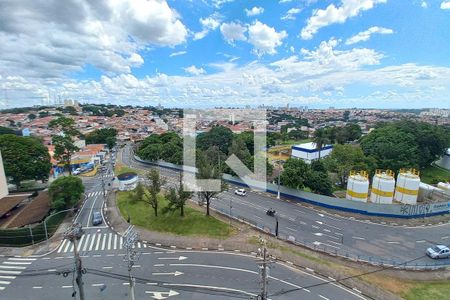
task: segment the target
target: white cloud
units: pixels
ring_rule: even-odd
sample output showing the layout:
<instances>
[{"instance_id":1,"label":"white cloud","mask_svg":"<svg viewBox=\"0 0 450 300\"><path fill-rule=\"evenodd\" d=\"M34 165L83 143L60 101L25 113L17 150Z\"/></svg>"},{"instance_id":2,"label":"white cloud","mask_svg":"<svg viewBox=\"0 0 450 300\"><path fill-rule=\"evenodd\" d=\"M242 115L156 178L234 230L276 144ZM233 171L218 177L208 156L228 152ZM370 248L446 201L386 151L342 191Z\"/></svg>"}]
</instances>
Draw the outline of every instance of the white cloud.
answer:
<instances>
[{"instance_id":1,"label":"white cloud","mask_svg":"<svg viewBox=\"0 0 450 300\"><path fill-rule=\"evenodd\" d=\"M302 11L301 10L300 8L292 8L287 11L286 15L282 16L281 19L284 20L295 20L296 18L296 14L298 14Z\"/></svg>"},{"instance_id":2,"label":"white cloud","mask_svg":"<svg viewBox=\"0 0 450 300\"><path fill-rule=\"evenodd\" d=\"M240 41L238 40L245 41L246 39L245 33L247 30L247 28L239 23L232 22L230 23L224 23L220 26L220 30L224 38L228 43L232 44L236 41Z\"/></svg>"},{"instance_id":3,"label":"white cloud","mask_svg":"<svg viewBox=\"0 0 450 300\"><path fill-rule=\"evenodd\" d=\"M285 3L289 3L293 1L294 0L280 0L279 3L281 4Z\"/></svg>"},{"instance_id":4,"label":"white cloud","mask_svg":"<svg viewBox=\"0 0 450 300\"><path fill-rule=\"evenodd\" d=\"M428 8L428 3L426 1L422 1L421 3L421 7L424 8Z\"/></svg>"},{"instance_id":5,"label":"white cloud","mask_svg":"<svg viewBox=\"0 0 450 300\"><path fill-rule=\"evenodd\" d=\"M198 76L199 75L205 74L206 72L202 67L198 68L194 65L192 65L183 69L188 73L192 75Z\"/></svg>"},{"instance_id":6,"label":"white cloud","mask_svg":"<svg viewBox=\"0 0 450 300\"><path fill-rule=\"evenodd\" d=\"M450 1L443 1L440 6L441 9L450 9Z\"/></svg>"},{"instance_id":7,"label":"white cloud","mask_svg":"<svg viewBox=\"0 0 450 300\"><path fill-rule=\"evenodd\" d=\"M213 31L219 27L221 22L222 17L219 13L215 13L206 18L200 18L199 22L202 26L202 30L201 31L194 34L194 40L198 40L202 39L211 31Z\"/></svg>"},{"instance_id":8,"label":"white cloud","mask_svg":"<svg viewBox=\"0 0 450 300\"><path fill-rule=\"evenodd\" d=\"M264 8L262 7L255 7L257 6L253 7L253 8L249 10L250 9L245 9L245 12L247 16L255 16L263 13L264 12Z\"/></svg>"},{"instance_id":9,"label":"white cloud","mask_svg":"<svg viewBox=\"0 0 450 300\"><path fill-rule=\"evenodd\" d=\"M346 44L349 45L364 41L368 41L371 37L372 34L384 34L382 35L388 34L392 34L394 33L392 29L390 29L382 27L374 26L365 31L360 32L354 36L346 40Z\"/></svg>"},{"instance_id":10,"label":"white cloud","mask_svg":"<svg viewBox=\"0 0 450 300\"><path fill-rule=\"evenodd\" d=\"M235 0L212 0L212 3L214 7L218 9L222 7L224 5L228 3L230 3L234 1Z\"/></svg>"},{"instance_id":11,"label":"white cloud","mask_svg":"<svg viewBox=\"0 0 450 300\"><path fill-rule=\"evenodd\" d=\"M102 1L73 1L61 6L59 0L41 2L31 2L24 5L16 1L4 2L0 11L0 60L0 73L20 75L37 78L61 78L68 73L81 71L85 65L89 64L107 73L130 73L132 67L137 67L145 63L139 53L144 47L160 46L173 46L184 43L187 37L187 29L180 19L178 13L163 0L117 0L112 2Z\"/></svg>"},{"instance_id":12,"label":"white cloud","mask_svg":"<svg viewBox=\"0 0 450 300\"><path fill-rule=\"evenodd\" d=\"M266 54L272 55L277 53L276 48L282 45L282 40L288 36L285 30L277 32L274 28L257 21L249 26L248 33L249 31L249 37L248 42L254 46L254 53L260 56Z\"/></svg>"},{"instance_id":13,"label":"white cloud","mask_svg":"<svg viewBox=\"0 0 450 300\"><path fill-rule=\"evenodd\" d=\"M372 9L376 4L382 3L386 3L387 0L342 0L341 5L337 7L333 4L330 4L326 9L322 9L314 10L312 16L307 20L307 24L301 31L301 37L304 39L311 39L317 32L321 28L337 23L343 23L349 18L354 17L360 14L360 12Z\"/></svg>"},{"instance_id":14,"label":"white cloud","mask_svg":"<svg viewBox=\"0 0 450 300\"><path fill-rule=\"evenodd\" d=\"M169 55L169 57L173 57L183 55L187 53L187 51L177 51L179 52L174 52Z\"/></svg>"}]
</instances>

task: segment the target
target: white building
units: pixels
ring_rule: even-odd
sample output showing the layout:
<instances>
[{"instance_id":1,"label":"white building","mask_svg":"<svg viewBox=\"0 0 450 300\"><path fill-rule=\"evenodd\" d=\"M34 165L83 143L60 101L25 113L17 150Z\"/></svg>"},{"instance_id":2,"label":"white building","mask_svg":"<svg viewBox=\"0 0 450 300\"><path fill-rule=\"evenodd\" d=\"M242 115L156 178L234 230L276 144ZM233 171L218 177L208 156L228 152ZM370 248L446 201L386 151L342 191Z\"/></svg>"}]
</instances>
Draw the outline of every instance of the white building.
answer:
<instances>
[{"instance_id":1,"label":"white building","mask_svg":"<svg viewBox=\"0 0 450 300\"><path fill-rule=\"evenodd\" d=\"M310 143L306 143L292 146L292 150L291 157L298 158L303 160L307 163L309 164L314 160L328 156L332 151L334 146L330 145L324 145L320 150L316 148L316 144L312 142L308 142Z\"/></svg>"}]
</instances>

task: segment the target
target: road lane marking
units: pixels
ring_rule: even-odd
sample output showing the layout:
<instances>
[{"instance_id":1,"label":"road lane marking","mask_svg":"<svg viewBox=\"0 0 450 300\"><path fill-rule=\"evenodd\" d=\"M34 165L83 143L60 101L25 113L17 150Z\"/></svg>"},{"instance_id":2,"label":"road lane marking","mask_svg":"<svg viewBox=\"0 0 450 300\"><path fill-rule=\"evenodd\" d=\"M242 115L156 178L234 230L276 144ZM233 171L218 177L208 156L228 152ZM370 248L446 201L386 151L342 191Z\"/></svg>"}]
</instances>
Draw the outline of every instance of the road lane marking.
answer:
<instances>
[{"instance_id":1,"label":"road lane marking","mask_svg":"<svg viewBox=\"0 0 450 300\"><path fill-rule=\"evenodd\" d=\"M77 245L77 251L79 252L81 248L83 242L86 236L83 234L81 237L81 238Z\"/></svg>"},{"instance_id":2,"label":"road lane marking","mask_svg":"<svg viewBox=\"0 0 450 300\"><path fill-rule=\"evenodd\" d=\"M106 266L102 267L102 269L111 269L114 267L110 266Z\"/></svg>"},{"instance_id":3,"label":"road lane marking","mask_svg":"<svg viewBox=\"0 0 450 300\"><path fill-rule=\"evenodd\" d=\"M36 289L42 289L42 286L34 286L31 288Z\"/></svg>"},{"instance_id":4,"label":"road lane marking","mask_svg":"<svg viewBox=\"0 0 450 300\"><path fill-rule=\"evenodd\" d=\"M105 232L103 235L102 245L101 250L105 250L106 242L107 238L107 234Z\"/></svg>"},{"instance_id":5,"label":"road lane marking","mask_svg":"<svg viewBox=\"0 0 450 300\"><path fill-rule=\"evenodd\" d=\"M38 259L34 258L26 258L16 257L12 257L7 259L10 261L35 261Z\"/></svg>"},{"instance_id":6,"label":"road lane marking","mask_svg":"<svg viewBox=\"0 0 450 300\"><path fill-rule=\"evenodd\" d=\"M3 264L10 265L29 265L33 263L31 262L27 262L11 261L6 261L4 262L3 263Z\"/></svg>"},{"instance_id":7,"label":"road lane marking","mask_svg":"<svg viewBox=\"0 0 450 300\"><path fill-rule=\"evenodd\" d=\"M400 242L396 241L387 241L387 243L392 244L400 244Z\"/></svg>"},{"instance_id":8,"label":"road lane marking","mask_svg":"<svg viewBox=\"0 0 450 300\"><path fill-rule=\"evenodd\" d=\"M88 234L86 238L86 240L82 251L85 252L87 249L89 242L89 241L91 234Z\"/></svg>"},{"instance_id":9,"label":"road lane marking","mask_svg":"<svg viewBox=\"0 0 450 300\"><path fill-rule=\"evenodd\" d=\"M288 227L286 227L286 229L296 232L298 231L298 230Z\"/></svg>"},{"instance_id":10,"label":"road lane marking","mask_svg":"<svg viewBox=\"0 0 450 300\"><path fill-rule=\"evenodd\" d=\"M365 238L364 237L352 236L353 239L361 240L365 240Z\"/></svg>"},{"instance_id":11,"label":"road lane marking","mask_svg":"<svg viewBox=\"0 0 450 300\"><path fill-rule=\"evenodd\" d=\"M112 233L109 233L108 240L108 245L107 249L110 250L111 250L112 244Z\"/></svg>"},{"instance_id":12,"label":"road lane marking","mask_svg":"<svg viewBox=\"0 0 450 300\"><path fill-rule=\"evenodd\" d=\"M26 267L20 266L12 266L4 265L0 265L0 269L9 269L22 270L26 269Z\"/></svg>"},{"instance_id":13,"label":"road lane marking","mask_svg":"<svg viewBox=\"0 0 450 300\"><path fill-rule=\"evenodd\" d=\"M319 294L319 297L325 300L329 300L329 298L327 298Z\"/></svg>"},{"instance_id":14,"label":"road lane marking","mask_svg":"<svg viewBox=\"0 0 450 300\"><path fill-rule=\"evenodd\" d=\"M89 246L89 250L88 250L89 252L93 250L94 243L96 239L96 235L94 234L92 234L92 237L91 242Z\"/></svg>"},{"instance_id":15,"label":"road lane marking","mask_svg":"<svg viewBox=\"0 0 450 300\"><path fill-rule=\"evenodd\" d=\"M427 241L423 240L420 240L416 241L416 243L424 243Z\"/></svg>"},{"instance_id":16,"label":"road lane marking","mask_svg":"<svg viewBox=\"0 0 450 300\"><path fill-rule=\"evenodd\" d=\"M117 248L117 234L115 234L114 237L114 250L118 249Z\"/></svg>"},{"instance_id":17,"label":"road lane marking","mask_svg":"<svg viewBox=\"0 0 450 300\"><path fill-rule=\"evenodd\" d=\"M66 288L73 288L73 286L71 285L67 285L66 286L62 286L60 287L65 289Z\"/></svg>"}]
</instances>

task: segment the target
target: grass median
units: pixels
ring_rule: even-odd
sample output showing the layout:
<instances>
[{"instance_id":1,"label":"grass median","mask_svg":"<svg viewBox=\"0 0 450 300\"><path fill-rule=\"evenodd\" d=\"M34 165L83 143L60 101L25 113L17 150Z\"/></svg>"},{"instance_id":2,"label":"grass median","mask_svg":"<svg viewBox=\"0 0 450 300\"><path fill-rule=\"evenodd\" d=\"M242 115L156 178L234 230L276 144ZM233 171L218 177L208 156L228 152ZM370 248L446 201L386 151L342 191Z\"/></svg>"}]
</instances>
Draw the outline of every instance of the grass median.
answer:
<instances>
[{"instance_id":1,"label":"grass median","mask_svg":"<svg viewBox=\"0 0 450 300\"><path fill-rule=\"evenodd\" d=\"M226 238L236 233L234 228L230 228L228 224L211 216L208 217L202 212L185 205L185 216L181 217L179 211L163 213L163 209L167 206L167 201L162 194L159 197L159 202L158 217L154 216L153 208L147 203L140 201L134 203L130 202L130 192L117 192L117 204L122 215L126 220L130 215L130 220L132 224L152 231L165 232L183 236L200 236L214 238Z\"/></svg>"}]
</instances>

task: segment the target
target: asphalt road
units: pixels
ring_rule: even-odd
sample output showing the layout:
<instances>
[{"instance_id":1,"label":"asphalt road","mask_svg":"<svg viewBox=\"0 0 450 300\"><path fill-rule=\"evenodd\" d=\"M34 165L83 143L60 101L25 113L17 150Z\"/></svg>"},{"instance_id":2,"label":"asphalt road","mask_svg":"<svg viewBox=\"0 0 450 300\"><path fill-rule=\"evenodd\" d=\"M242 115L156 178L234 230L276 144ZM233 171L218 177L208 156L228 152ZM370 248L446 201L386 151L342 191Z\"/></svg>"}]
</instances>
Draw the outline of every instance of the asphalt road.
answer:
<instances>
[{"instance_id":1,"label":"asphalt road","mask_svg":"<svg viewBox=\"0 0 450 300\"><path fill-rule=\"evenodd\" d=\"M218 209L223 213L249 222L274 233L277 219L279 224L279 235L312 246L331 252L372 261L398 264L408 262L409 265L419 265L450 264L450 259L436 261L424 255L426 248L436 244L450 245L450 223L432 226L426 226L412 227L377 224L370 221L344 217L315 208L310 205L306 206L292 201L276 199L272 194L257 192L247 189L247 195L243 197L234 194L234 190L240 187L230 186L228 190L222 193L212 203L212 207ZM136 168L149 169L148 165L135 161L132 156L130 147L126 147L123 153L123 161L127 164ZM168 178L168 185L176 185L179 180L179 172L159 167L160 173ZM270 208L275 208L277 218L267 216L266 211Z\"/></svg>"},{"instance_id":2,"label":"asphalt road","mask_svg":"<svg viewBox=\"0 0 450 300\"><path fill-rule=\"evenodd\" d=\"M176 251L153 247L139 241L135 246L139 258L133 268L133 275L136 279L135 299L253 299L260 292L258 262L262 258L236 253L205 251ZM83 277L86 299L127 299L129 291L127 265L124 259L126 253L121 236L103 224L99 226L92 226L92 213L101 210L104 202L101 175L84 180L86 199L75 220L83 225L84 232L77 245L86 273ZM67 240L62 240L59 246L50 254L40 257L0 257L0 300L71 299L79 299L78 295L72 296L75 291L73 245ZM270 266L268 291L271 299L364 299L360 294L331 281L331 279L318 277L313 273L304 272L282 264L273 262ZM106 190L112 176L104 178ZM108 165L108 173L111 174L112 166Z\"/></svg>"}]
</instances>

